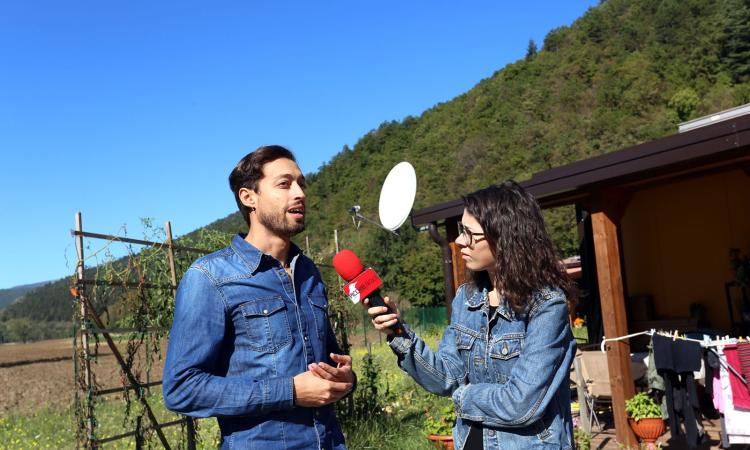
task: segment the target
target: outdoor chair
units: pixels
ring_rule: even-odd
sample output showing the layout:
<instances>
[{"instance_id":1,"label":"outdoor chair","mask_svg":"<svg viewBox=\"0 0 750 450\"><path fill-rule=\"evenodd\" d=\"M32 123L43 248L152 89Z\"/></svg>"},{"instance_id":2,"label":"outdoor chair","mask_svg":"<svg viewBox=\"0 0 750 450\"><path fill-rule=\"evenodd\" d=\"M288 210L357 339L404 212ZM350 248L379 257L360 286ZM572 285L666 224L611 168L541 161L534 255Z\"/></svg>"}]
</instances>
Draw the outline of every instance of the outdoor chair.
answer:
<instances>
[{"instance_id":1,"label":"outdoor chair","mask_svg":"<svg viewBox=\"0 0 750 450\"><path fill-rule=\"evenodd\" d=\"M595 408L605 405L611 405L611 389L607 361L607 355L597 350L584 351L578 350L576 356L579 360L577 367L581 368L581 377L584 387L585 402L589 411L589 417L588 430L592 429L594 422L600 432L602 429L601 424Z\"/></svg>"},{"instance_id":2,"label":"outdoor chair","mask_svg":"<svg viewBox=\"0 0 750 450\"><path fill-rule=\"evenodd\" d=\"M589 411L589 418L588 429L590 430L595 422L598 430L602 430L600 419L596 412L596 408L606 405L611 406L612 396L607 359L607 354L598 350L599 345L595 345L596 350L577 350L576 355L579 363L575 366L581 368L581 380L584 386L585 401ZM647 368L644 360L648 353L636 353L631 355L631 374L635 381L645 376Z\"/></svg>"}]
</instances>

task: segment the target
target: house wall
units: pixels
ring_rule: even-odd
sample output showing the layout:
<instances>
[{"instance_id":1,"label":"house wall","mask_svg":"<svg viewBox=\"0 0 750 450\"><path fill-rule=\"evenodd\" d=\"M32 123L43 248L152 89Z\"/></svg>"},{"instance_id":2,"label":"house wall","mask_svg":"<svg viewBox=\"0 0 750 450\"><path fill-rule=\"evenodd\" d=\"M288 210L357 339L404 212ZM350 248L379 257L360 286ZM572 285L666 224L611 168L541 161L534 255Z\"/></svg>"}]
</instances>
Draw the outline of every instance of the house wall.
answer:
<instances>
[{"instance_id":1,"label":"house wall","mask_svg":"<svg viewBox=\"0 0 750 450\"><path fill-rule=\"evenodd\" d=\"M621 234L626 282L626 295L631 298L640 295L650 295L653 299L655 313L659 318L668 319L688 318L690 304L696 302L705 306L709 322L715 328L728 330L730 325L725 298L724 283L732 279L728 256L730 248L740 248L746 255L750 250L750 175L739 169L680 181L639 191L633 196L621 221Z\"/></svg>"}]
</instances>

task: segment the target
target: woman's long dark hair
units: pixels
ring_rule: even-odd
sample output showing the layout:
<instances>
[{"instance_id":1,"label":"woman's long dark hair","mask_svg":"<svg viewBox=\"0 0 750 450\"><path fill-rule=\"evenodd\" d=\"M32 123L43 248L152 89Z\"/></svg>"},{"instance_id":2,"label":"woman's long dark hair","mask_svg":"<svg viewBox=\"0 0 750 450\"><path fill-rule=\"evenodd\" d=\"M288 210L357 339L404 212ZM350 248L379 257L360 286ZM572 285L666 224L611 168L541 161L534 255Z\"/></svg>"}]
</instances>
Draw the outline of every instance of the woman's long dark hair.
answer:
<instances>
[{"instance_id":1,"label":"woman's long dark hair","mask_svg":"<svg viewBox=\"0 0 750 450\"><path fill-rule=\"evenodd\" d=\"M544 288L561 288L568 299L573 300L574 285L557 258L553 243L546 231L541 209L533 196L515 182L508 181L499 185L494 185L467 195L463 197L464 206L467 212L476 218L482 228L495 260L494 280L490 280L488 271L470 272L475 287L482 287L491 284L504 294L513 309L519 313L526 308L534 291Z\"/></svg>"}]
</instances>

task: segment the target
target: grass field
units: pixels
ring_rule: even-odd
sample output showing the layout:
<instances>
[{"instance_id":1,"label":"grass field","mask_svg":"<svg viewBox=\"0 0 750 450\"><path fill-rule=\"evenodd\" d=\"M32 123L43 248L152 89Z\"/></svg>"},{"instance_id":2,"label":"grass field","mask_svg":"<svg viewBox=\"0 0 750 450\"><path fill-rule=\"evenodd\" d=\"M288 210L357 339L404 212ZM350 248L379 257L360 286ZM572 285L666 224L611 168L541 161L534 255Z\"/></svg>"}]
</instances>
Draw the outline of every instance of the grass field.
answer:
<instances>
[{"instance_id":1,"label":"grass field","mask_svg":"<svg viewBox=\"0 0 750 450\"><path fill-rule=\"evenodd\" d=\"M0 397L0 449L57 449L76 448L75 433L77 426L73 409L74 382L71 340L57 340L32 343L0 346L0 379L5 390ZM376 335L370 335L371 349L378 373L377 385L380 408L374 419L344 422L344 429L349 449L387 449L426 450L431 449L422 430L425 409L449 401L426 393L399 369L389 348L378 339ZM119 393L99 399L96 404L96 437L104 438L133 430L132 417L125 417L125 402ZM116 361L105 346L101 346L98 357L93 367L102 388L115 387L120 379ZM212 449L217 447L220 438L215 419L198 420L198 448ZM155 387L147 398L160 422L175 420L178 416L164 409L159 387ZM368 350L361 344L352 350L355 371L361 374L361 364ZM132 437L102 446L113 449L136 448ZM166 428L165 433L172 446L177 443L180 426ZM160 378L162 367L158 360L152 369L152 376ZM152 448L162 448L154 434L149 441ZM434 345L438 336L434 334L427 338ZM133 398L133 413L138 411L137 401Z\"/></svg>"}]
</instances>

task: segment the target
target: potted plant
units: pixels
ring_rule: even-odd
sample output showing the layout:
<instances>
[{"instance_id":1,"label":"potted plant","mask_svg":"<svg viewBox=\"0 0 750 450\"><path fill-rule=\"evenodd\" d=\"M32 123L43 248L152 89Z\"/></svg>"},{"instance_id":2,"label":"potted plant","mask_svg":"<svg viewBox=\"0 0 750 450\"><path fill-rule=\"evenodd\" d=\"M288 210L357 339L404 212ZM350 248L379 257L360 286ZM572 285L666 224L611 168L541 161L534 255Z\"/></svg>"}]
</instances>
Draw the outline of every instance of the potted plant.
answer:
<instances>
[{"instance_id":1,"label":"potted plant","mask_svg":"<svg viewBox=\"0 0 750 450\"><path fill-rule=\"evenodd\" d=\"M426 418L424 424L427 437L437 449L453 450L454 446L452 432L456 419L455 409L452 403L426 410Z\"/></svg>"},{"instance_id":2,"label":"potted plant","mask_svg":"<svg viewBox=\"0 0 750 450\"><path fill-rule=\"evenodd\" d=\"M654 449L656 440L666 431L666 426L662 414L661 406L654 401L655 400L646 393L642 392L637 394L625 402L626 406L626 410L629 416L628 421L635 434L645 443L649 449Z\"/></svg>"}]
</instances>

